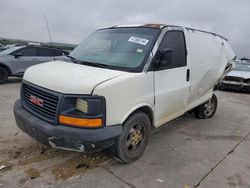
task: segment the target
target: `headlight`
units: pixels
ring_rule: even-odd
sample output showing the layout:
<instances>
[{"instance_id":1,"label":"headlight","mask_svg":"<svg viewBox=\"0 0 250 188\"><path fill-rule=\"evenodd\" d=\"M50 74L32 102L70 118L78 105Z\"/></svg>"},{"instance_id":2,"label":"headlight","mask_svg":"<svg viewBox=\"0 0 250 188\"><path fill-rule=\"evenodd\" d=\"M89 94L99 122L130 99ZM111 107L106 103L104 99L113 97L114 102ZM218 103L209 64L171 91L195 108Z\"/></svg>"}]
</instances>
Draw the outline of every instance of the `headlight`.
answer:
<instances>
[{"instance_id":1,"label":"headlight","mask_svg":"<svg viewBox=\"0 0 250 188\"><path fill-rule=\"evenodd\" d=\"M87 101L83 99L77 98L76 101L76 109L82 112L87 113L88 111L88 102Z\"/></svg>"},{"instance_id":2,"label":"headlight","mask_svg":"<svg viewBox=\"0 0 250 188\"><path fill-rule=\"evenodd\" d=\"M59 123L62 124L73 126L91 128L96 128L101 127L104 125L105 121L105 101L104 97L92 96L65 96L62 102L61 109L60 107Z\"/></svg>"}]
</instances>

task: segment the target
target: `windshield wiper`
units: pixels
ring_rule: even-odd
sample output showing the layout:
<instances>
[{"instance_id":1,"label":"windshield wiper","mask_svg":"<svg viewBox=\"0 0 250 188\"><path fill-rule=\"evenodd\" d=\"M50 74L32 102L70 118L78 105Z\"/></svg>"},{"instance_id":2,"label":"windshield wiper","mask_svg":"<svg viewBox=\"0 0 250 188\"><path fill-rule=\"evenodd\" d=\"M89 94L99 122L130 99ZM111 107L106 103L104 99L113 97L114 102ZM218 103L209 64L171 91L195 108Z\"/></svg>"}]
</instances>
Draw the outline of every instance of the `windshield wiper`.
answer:
<instances>
[{"instance_id":1,"label":"windshield wiper","mask_svg":"<svg viewBox=\"0 0 250 188\"><path fill-rule=\"evenodd\" d=\"M109 65L100 63L90 62L86 61L82 61L78 60L79 65L80 64L92 66L104 68L109 67Z\"/></svg>"},{"instance_id":2,"label":"windshield wiper","mask_svg":"<svg viewBox=\"0 0 250 188\"><path fill-rule=\"evenodd\" d=\"M121 67L110 65L99 63L84 61L79 61L80 64L83 64L91 66L99 67L103 68L107 68L120 71L130 71L130 69L125 67Z\"/></svg>"},{"instance_id":3,"label":"windshield wiper","mask_svg":"<svg viewBox=\"0 0 250 188\"><path fill-rule=\"evenodd\" d=\"M129 68L121 67L114 66L105 64L92 62L86 61L82 61L75 58L69 55L66 56L72 60L70 61L73 61L75 63L85 65L98 67L105 68L110 68L114 70L119 70L119 71L123 70L127 71L131 70Z\"/></svg>"},{"instance_id":4,"label":"windshield wiper","mask_svg":"<svg viewBox=\"0 0 250 188\"><path fill-rule=\"evenodd\" d=\"M74 62L79 64L83 64L93 66L100 67L104 68L102 67L106 67L109 65L98 63L93 62L83 61L79 60L69 55L66 56L69 58Z\"/></svg>"},{"instance_id":5,"label":"windshield wiper","mask_svg":"<svg viewBox=\"0 0 250 188\"><path fill-rule=\"evenodd\" d=\"M78 62L80 61L75 58L69 55L65 56L71 59L71 61L73 61L75 63L80 63Z\"/></svg>"}]
</instances>

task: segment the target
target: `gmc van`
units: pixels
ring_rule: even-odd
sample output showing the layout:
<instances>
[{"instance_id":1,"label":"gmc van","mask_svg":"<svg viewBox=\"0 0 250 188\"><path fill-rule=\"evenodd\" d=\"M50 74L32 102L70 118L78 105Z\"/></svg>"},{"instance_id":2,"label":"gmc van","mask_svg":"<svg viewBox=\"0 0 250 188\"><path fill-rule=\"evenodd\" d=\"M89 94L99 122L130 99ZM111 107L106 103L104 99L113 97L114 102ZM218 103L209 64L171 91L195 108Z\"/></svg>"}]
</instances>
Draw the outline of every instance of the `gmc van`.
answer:
<instances>
[{"instance_id":1,"label":"gmc van","mask_svg":"<svg viewBox=\"0 0 250 188\"><path fill-rule=\"evenodd\" d=\"M172 26L157 24L148 24L144 25L118 26L97 30L81 42L79 46L71 52L66 61L50 62L30 67L24 74L21 90L21 99L15 102L14 110L17 126L35 139L44 144L57 148L83 152L91 152L109 148L123 163L129 163L138 159L144 151L148 143L151 129L159 127L191 110L195 113L196 117L206 119L214 116L217 106L217 99L213 92L215 86L223 76L227 65L235 56L226 39L216 34L179 26Z\"/></svg>"}]
</instances>

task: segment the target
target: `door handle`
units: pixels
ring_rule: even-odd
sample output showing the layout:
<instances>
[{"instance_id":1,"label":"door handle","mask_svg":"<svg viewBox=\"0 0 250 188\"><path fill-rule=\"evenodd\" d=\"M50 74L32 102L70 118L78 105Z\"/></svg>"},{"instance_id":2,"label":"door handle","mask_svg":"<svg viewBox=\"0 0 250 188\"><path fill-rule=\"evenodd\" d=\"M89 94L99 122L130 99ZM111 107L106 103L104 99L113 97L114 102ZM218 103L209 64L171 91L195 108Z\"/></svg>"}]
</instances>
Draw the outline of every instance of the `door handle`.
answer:
<instances>
[{"instance_id":1,"label":"door handle","mask_svg":"<svg viewBox=\"0 0 250 188\"><path fill-rule=\"evenodd\" d=\"M190 69L187 69L186 77L186 81L189 81L190 79Z\"/></svg>"}]
</instances>

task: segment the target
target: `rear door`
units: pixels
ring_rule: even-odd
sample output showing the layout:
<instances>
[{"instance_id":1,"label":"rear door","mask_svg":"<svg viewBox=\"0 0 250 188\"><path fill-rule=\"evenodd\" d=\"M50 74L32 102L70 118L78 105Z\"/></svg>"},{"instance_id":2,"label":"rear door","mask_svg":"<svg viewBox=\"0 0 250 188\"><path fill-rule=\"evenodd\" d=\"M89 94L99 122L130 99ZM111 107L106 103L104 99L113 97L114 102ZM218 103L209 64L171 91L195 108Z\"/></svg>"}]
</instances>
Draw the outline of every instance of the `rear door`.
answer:
<instances>
[{"instance_id":1,"label":"rear door","mask_svg":"<svg viewBox=\"0 0 250 188\"><path fill-rule=\"evenodd\" d=\"M29 46L30 47L25 47L19 50L16 51L11 55L16 56L14 55L19 54L22 56L15 57L13 58L12 65L13 74L15 74L20 75L24 73L27 68L31 66L36 64L38 62L37 53L37 48Z\"/></svg>"},{"instance_id":2,"label":"rear door","mask_svg":"<svg viewBox=\"0 0 250 188\"><path fill-rule=\"evenodd\" d=\"M163 38L158 51L164 51L168 50L172 52L171 58L166 59L166 61L161 62L160 66L155 70L155 121L156 119L155 125L159 126L179 116L184 113L187 104L187 100L189 93L189 69L187 65L187 53L184 33L181 31L174 31L172 30L167 32Z\"/></svg>"}]
</instances>

